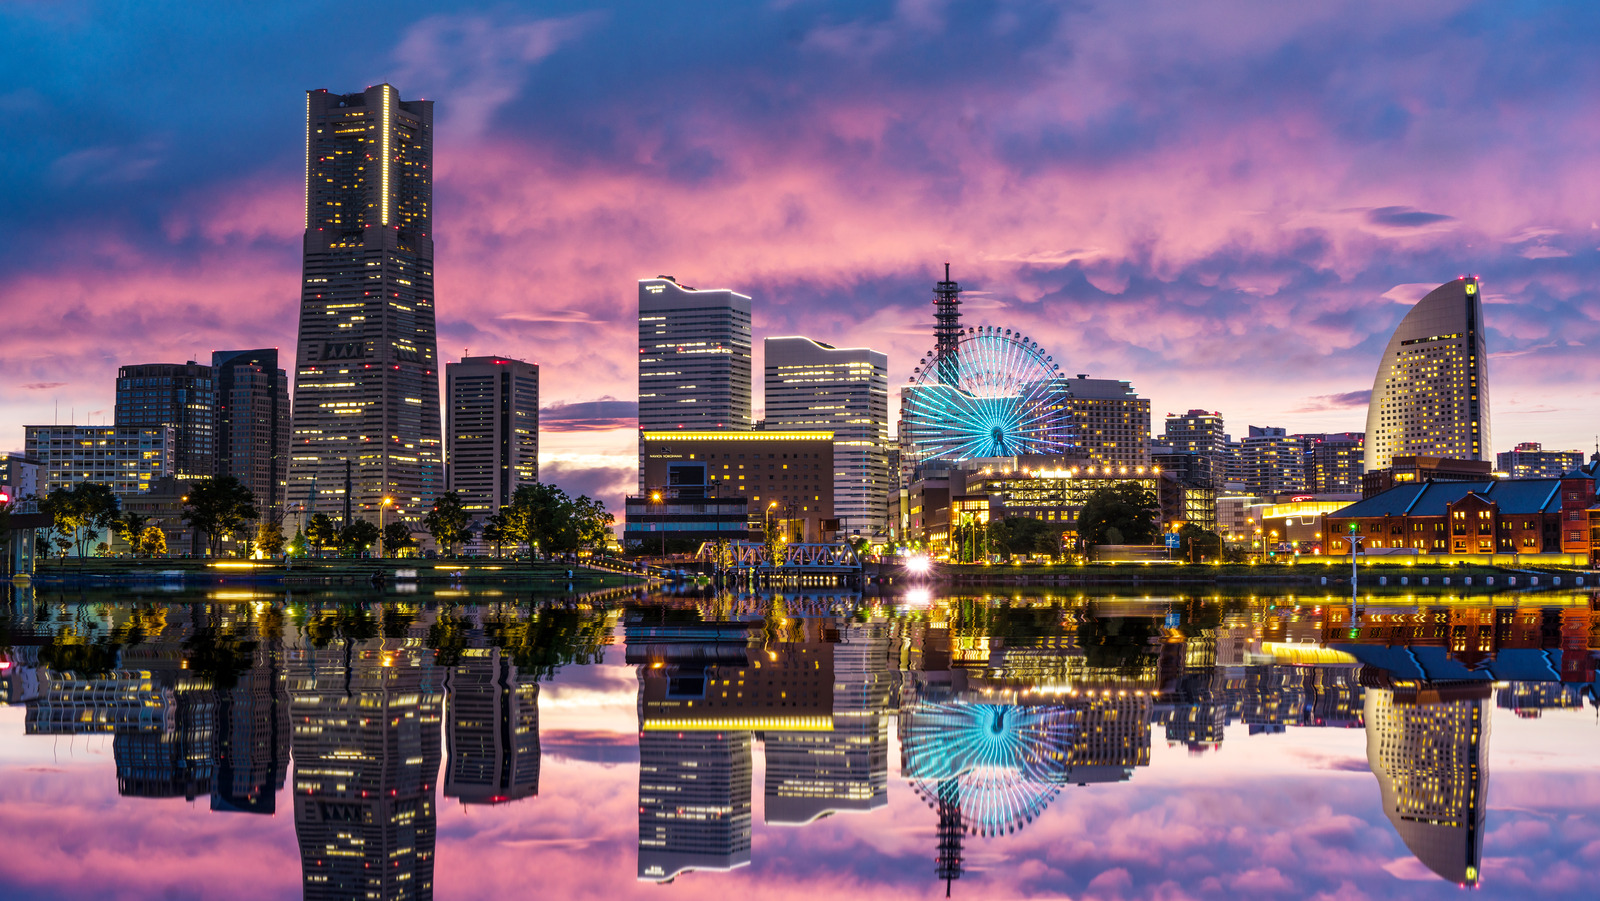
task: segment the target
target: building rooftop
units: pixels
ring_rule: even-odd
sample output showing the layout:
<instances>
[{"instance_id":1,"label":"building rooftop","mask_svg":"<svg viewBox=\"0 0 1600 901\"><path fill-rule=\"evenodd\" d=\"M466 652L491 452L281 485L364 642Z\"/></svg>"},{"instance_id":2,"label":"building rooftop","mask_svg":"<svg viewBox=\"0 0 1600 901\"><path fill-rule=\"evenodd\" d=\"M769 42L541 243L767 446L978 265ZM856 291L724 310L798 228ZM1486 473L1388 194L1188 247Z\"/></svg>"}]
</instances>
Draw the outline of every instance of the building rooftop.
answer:
<instances>
[{"instance_id":1,"label":"building rooftop","mask_svg":"<svg viewBox=\"0 0 1600 901\"><path fill-rule=\"evenodd\" d=\"M1502 513L1513 515L1560 511L1560 479L1545 478L1446 482L1428 482L1403 484L1332 513L1338 517L1360 518L1386 516L1445 516L1449 506L1458 502L1470 494L1476 494L1497 505ZM1593 480L1593 476L1581 473L1574 477Z\"/></svg>"}]
</instances>

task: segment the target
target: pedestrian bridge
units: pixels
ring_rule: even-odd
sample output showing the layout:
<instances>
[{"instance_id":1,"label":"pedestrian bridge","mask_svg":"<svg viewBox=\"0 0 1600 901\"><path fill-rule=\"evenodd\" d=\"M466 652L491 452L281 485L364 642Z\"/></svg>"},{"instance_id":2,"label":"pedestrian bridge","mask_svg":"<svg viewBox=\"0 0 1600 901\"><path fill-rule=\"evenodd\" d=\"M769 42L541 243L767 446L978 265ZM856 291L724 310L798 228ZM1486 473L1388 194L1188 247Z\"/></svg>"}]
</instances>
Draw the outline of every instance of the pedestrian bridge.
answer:
<instances>
[{"instance_id":1,"label":"pedestrian bridge","mask_svg":"<svg viewBox=\"0 0 1600 901\"><path fill-rule=\"evenodd\" d=\"M781 557L775 568L766 543L741 541L731 542L708 541L701 546L696 555L696 562L710 564L716 571L783 570L804 574L855 574L861 571L862 565L853 547L846 543L790 543L782 545Z\"/></svg>"}]
</instances>

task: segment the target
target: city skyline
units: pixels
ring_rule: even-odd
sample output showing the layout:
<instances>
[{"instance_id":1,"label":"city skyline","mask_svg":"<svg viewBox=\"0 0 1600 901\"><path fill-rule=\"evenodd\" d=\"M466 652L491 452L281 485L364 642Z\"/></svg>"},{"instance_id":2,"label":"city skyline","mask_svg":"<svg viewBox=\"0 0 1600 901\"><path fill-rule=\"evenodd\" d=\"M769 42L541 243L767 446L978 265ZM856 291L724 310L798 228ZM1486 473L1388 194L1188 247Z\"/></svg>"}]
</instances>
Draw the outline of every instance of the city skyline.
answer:
<instances>
[{"instance_id":1,"label":"city skyline","mask_svg":"<svg viewBox=\"0 0 1600 901\"><path fill-rule=\"evenodd\" d=\"M220 30L191 63L248 101L197 115L188 103L128 107L127 95L174 91L174 73L138 70L124 54L78 59L68 48L97 40L106 24L17 8L0 19L32 47L11 72L19 135L36 129L50 140L5 145L23 180L0 217L31 223L0 270L0 308L11 324L1 425L18 443L21 424L111 418L107 382L127 362L198 359L218 347L291 347L302 199L297 93L391 82L411 96L442 100L438 161L441 364L468 348L542 363L546 401L580 415L549 423L544 472L573 490L620 495L633 480L634 433L613 414L632 403L633 363L593 349L621 345L632 328L631 285L660 272L753 295L754 368L763 369L759 338L790 333L888 353L892 390L931 344L925 289L947 259L962 273L966 321L1015 324L1050 348L1067 371L1133 381L1156 417L1197 407L1300 432L1356 431L1381 347L1411 301L1457 274L1481 274L1500 444L1591 449L1590 405L1595 301L1580 287L1600 257L1588 237L1595 190L1582 160L1591 142L1567 111L1590 91L1579 70L1530 63L1572 59L1589 10L1551 11L1508 28L1495 11L1460 18L1441 11L1282 11L1272 23L1239 31L1233 19L1026 7L1008 15L963 9L750 10L713 29L664 9L550 18L505 5L435 17L403 4L385 21L353 31L338 62L289 44L310 15L290 6L271 28ZM986 35L981 53L946 75L920 68L930 46L968 32ZM653 77L589 78L665 37L677 47ZM1455 56L1393 54L1427 34L1444 43L1497 45L1466 68ZM125 91L89 96L60 74L69 60ZM65 105L120 133L41 119ZM723 53L757 39L775 54ZM177 34L210 28L178 11ZM1135 73L1120 56L1144 45L1143 67ZM124 39L135 48L155 39L135 26Z\"/></svg>"}]
</instances>

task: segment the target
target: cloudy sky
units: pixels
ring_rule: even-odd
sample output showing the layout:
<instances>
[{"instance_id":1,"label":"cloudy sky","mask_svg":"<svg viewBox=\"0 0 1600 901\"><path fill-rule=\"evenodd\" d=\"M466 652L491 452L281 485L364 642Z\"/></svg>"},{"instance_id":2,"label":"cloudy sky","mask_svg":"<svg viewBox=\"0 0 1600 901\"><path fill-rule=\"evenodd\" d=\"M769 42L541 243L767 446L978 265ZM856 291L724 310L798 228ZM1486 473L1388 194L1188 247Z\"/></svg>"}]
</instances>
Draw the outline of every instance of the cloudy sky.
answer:
<instances>
[{"instance_id":1,"label":"cloudy sky","mask_svg":"<svg viewBox=\"0 0 1600 901\"><path fill-rule=\"evenodd\" d=\"M21 448L23 423L109 420L118 364L206 358L214 348L295 345L303 185L303 90L394 83L404 97L436 100L437 301L440 354L503 353L540 362L547 407L545 471L571 489L615 495L632 480L636 278L670 274L698 287L731 287L754 296L756 337L795 334L887 350L895 383L930 345L930 287L945 260L968 289L967 321L1018 328L1043 344L1067 372L1130 379L1161 415L1197 407L1221 411L1236 435L1252 423L1301 430L1360 430L1378 353L1407 306L1436 284L1468 272L1484 278L1496 450L1524 440L1593 449L1600 304L1590 286L1600 268L1600 179L1597 175L1600 7L1590 3L1356 2L1015 2L518 3L315 3L280 0L235 16L227 4L21 0L0 7L0 160L8 174L0 215L0 448Z\"/></svg>"}]
</instances>

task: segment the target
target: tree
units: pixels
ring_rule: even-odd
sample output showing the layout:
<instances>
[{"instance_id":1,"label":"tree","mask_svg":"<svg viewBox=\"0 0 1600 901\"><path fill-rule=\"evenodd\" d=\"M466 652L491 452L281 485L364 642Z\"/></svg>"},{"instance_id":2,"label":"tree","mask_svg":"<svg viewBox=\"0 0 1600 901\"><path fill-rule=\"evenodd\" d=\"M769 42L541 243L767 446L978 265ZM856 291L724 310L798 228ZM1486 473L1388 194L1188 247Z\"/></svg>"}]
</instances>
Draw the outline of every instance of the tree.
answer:
<instances>
[{"instance_id":1,"label":"tree","mask_svg":"<svg viewBox=\"0 0 1600 901\"><path fill-rule=\"evenodd\" d=\"M1127 481L1113 486L1094 490L1086 500L1078 519L1079 535L1086 546L1109 544L1147 545L1154 542L1157 533L1156 526L1157 500L1154 493L1142 488L1137 482Z\"/></svg>"},{"instance_id":2,"label":"tree","mask_svg":"<svg viewBox=\"0 0 1600 901\"><path fill-rule=\"evenodd\" d=\"M470 534L467 529L469 518L463 506L459 493L452 491L439 496L423 520L425 528L434 538L441 551L453 556L455 552L455 545L466 540Z\"/></svg>"},{"instance_id":3,"label":"tree","mask_svg":"<svg viewBox=\"0 0 1600 901\"><path fill-rule=\"evenodd\" d=\"M406 549L415 547L416 543L412 536L410 527L404 522L397 521L386 524L383 530L382 539L383 548L386 555L393 556Z\"/></svg>"},{"instance_id":4,"label":"tree","mask_svg":"<svg viewBox=\"0 0 1600 901\"><path fill-rule=\"evenodd\" d=\"M496 512L487 517L485 523L482 534L483 541L495 544L495 555L497 559L501 557L502 546L506 538L506 518L502 512Z\"/></svg>"},{"instance_id":5,"label":"tree","mask_svg":"<svg viewBox=\"0 0 1600 901\"><path fill-rule=\"evenodd\" d=\"M996 551L1008 559L1012 557L1039 554L1055 559L1061 554L1061 525L1033 518L1006 518L990 524L993 545Z\"/></svg>"},{"instance_id":6,"label":"tree","mask_svg":"<svg viewBox=\"0 0 1600 901\"><path fill-rule=\"evenodd\" d=\"M1221 556L1223 541L1217 533L1204 529L1193 523L1186 523L1178 530L1179 540L1178 555L1181 559L1196 563L1203 562L1207 559L1216 560Z\"/></svg>"},{"instance_id":7,"label":"tree","mask_svg":"<svg viewBox=\"0 0 1600 901\"><path fill-rule=\"evenodd\" d=\"M614 537L611 528L615 521L614 515L607 511L603 503L587 496L580 496L573 504L578 527L580 545L594 551L604 550L608 539Z\"/></svg>"},{"instance_id":8,"label":"tree","mask_svg":"<svg viewBox=\"0 0 1600 901\"><path fill-rule=\"evenodd\" d=\"M57 533L56 542L64 555L67 550L75 547L80 558L87 555L90 543L99 532L110 529L117 522L120 503L109 484L92 482L82 482L69 488L58 488L50 492L40 511L52 515L53 527Z\"/></svg>"},{"instance_id":9,"label":"tree","mask_svg":"<svg viewBox=\"0 0 1600 901\"><path fill-rule=\"evenodd\" d=\"M191 487L181 516L192 527L206 535L212 556L219 555L222 538L239 531L247 520L255 520L259 515L252 492L231 475L197 480Z\"/></svg>"},{"instance_id":10,"label":"tree","mask_svg":"<svg viewBox=\"0 0 1600 901\"><path fill-rule=\"evenodd\" d=\"M365 520L355 519L338 532L338 544L342 555L349 556L356 556L369 548L381 536L378 527L374 524Z\"/></svg>"},{"instance_id":11,"label":"tree","mask_svg":"<svg viewBox=\"0 0 1600 901\"><path fill-rule=\"evenodd\" d=\"M257 529L256 545L266 557L274 557L282 551L286 540L280 523L274 520L268 519L260 522Z\"/></svg>"},{"instance_id":12,"label":"tree","mask_svg":"<svg viewBox=\"0 0 1600 901\"><path fill-rule=\"evenodd\" d=\"M165 556L168 552L164 531L157 524L150 524L136 537L135 554L147 557Z\"/></svg>"},{"instance_id":13,"label":"tree","mask_svg":"<svg viewBox=\"0 0 1600 901\"><path fill-rule=\"evenodd\" d=\"M531 560L535 549L547 556L577 550L580 540L580 528L574 503L560 488L543 483L533 483L517 487L510 504L501 509L505 519L504 534L506 539L529 546Z\"/></svg>"},{"instance_id":14,"label":"tree","mask_svg":"<svg viewBox=\"0 0 1600 901\"><path fill-rule=\"evenodd\" d=\"M129 545L131 552L137 556L139 552L138 543L149 521L149 517L128 510L113 525L113 530L115 534Z\"/></svg>"},{"instance_id":15,"label":"tree","mask_svg":"<svg viewBox=\"0 0 1600 901\"><path fill-rule=\"evenodd\" d=\"M310 518L305 531L305 540L320 553L326 548L338 546L340 530L331 517L322 513L317 513Z\"/></svg>"}]
</instances>

